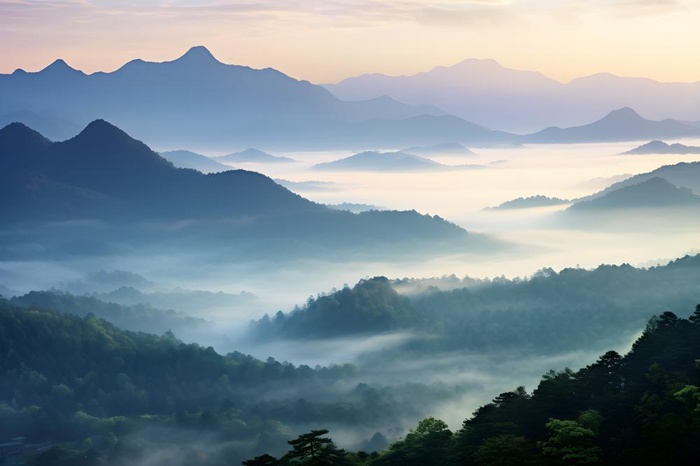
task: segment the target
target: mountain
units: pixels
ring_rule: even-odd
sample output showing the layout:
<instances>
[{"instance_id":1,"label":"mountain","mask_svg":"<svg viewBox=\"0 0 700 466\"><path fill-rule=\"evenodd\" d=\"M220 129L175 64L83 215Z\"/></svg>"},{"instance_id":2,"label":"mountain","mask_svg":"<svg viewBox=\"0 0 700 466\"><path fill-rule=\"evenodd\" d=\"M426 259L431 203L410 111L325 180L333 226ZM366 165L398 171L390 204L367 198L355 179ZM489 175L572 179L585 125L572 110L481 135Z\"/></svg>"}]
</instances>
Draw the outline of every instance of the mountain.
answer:
<instances>
[{"instance_id":1,"label":"mountain","mask_svg":"<svg viewBox=\"0 0 700 466\"><path fill-rule=\"evenodd\" d=\"M391 76L372 74L355 77L324 86L340 99L365 99L386 95L410 104L431 104L448 113L491 128L521 133L530 133L549 126L579 126L614 108L631 107L654 119L672 118L681 120L696 121L700 119L700 109L697 104L700 93L700 83L663 83L643 78L620 77L605 73L579 78L567 83L560 83L536 72L508 69L493 60L468 59L451 66L440 66L428 71L409 76Z\"/></svg>"},{"instance_id":2,"label":"mountain","mask_svg":"<svg viewBox=\"0 0 700 466\"><path fill-rule=\"evenodd\" d=\"M421 155L422 154L430 156L433 155L460 155L473 156L477 154L462 145L457 143L445 143L431 146L415 146L402 150L402 152Z\"/></svg>"},{"instance_id":3,"label":"mountain","mask_svg":"<svg viewBox=\"0 0 700 466\"><path fill-rule=\"evenodd\" d=\"M500 205L486 208L486 210L498 210L521 209L540 207L561 205L569 203L570 201L563 199L541 195L537 195L531 196L525 198L521 197L501 203Z\"/></svg>"},{"instance_id":4,"label":"mountain","mask_svg":"<svg viewBox=\"0 0 700 466\"><path fill-rule=\"evenodd\" d=\"M212 173L230 170L231 168L215 161L208 157L197 153L186 150L175 150L171 151L161 152L158 154L178 168L184 168L193 169L205 173Z\"/></svg>"},{"instance_id":5,"label":"mountain","mask_svg":"<svg viewBox=\"0 0 700 466\"><path fill-rule=\"evenodd\" d=\"M523 142L532 143L576 143L630 141L648 139L659 139L693 137L700 137L700 128L695 127L675 120L668 119L660 121L647 120L630 108L622 108L611 112L601 119L587 125L567 128L551 127L536 133L523 136Z\"/></svg>"},{"instance_id":6,"label":"mountain","mask_svg":"<svg viewBox=\"0 0 700 466\"><path fill-rule=\"evenodd\" d=\"M149 143L167 146L197 146L217 148L248 146L275 149L359 148L369 145L401 147L410 144L432 144L450 140L461 142L480 141L498 141L512 137L456 118L445 119L440 111L423 106L406 105L386 97L354 102L343 102L321 86L294 79L274 69L257 69L220 63L204 46L194 47L177 60L159 63L134 59L112 73L99 72L87 75L58 60L43 70L30 73L18 70L8 75L0 75L0 115L17 115L19 121L30 122L23 115L43 115L51 121L40 121L39 129L52 131L52 138L63 139L73 134L67 132L71 126L81 127L96 119L108 120ZM416 134L413 117L419 117L430 129Z\"/></svg>"},{"instance_id":7,"label":"mountain","mask_svg":"<svg viewBox=\"0 0 700 466\"><path fill-rule=\"evenodd\" d=\"M331 209L296 195L264 175L244 170L235 170L205 175L194 170L178 169L142 143L106 121L96 120L71 140L52 143L37 132L19 123L0 129L0 215L3 219L0 235L0 256L17 258L33 254L41 257L141 252L171 254L184 248L191 252L204 252L222 260L244 257L262 259L319 255L327 257L342 256L352 251L358 254L373 254L380 250L388 258L403 249L419 255L421 251L458 251L478 243L481 249L489 241L440 218L417 213L388 211L356 214Z\"/></svg>"},{"instance_id":8,"label":"mountain","mask_svg":"<svg viewBox=\"0 0 700 466\"><path fill-rule=\"evenodd\" d=\"M225 163L288 163L297 162L294 159L286 157L275 156L253 148L248 148L248 149L223 156L215 157L216 160Z\"/></svg>"},{"instance_id":9,"label":"mountain","mask_svg":"<svg viewBox=\"0 0 700 466\"><path fill-rule=\"evenodd\" d=\"M637 184L655 177L659 177L664 179L679 187L689 188L697 194L700 194L700 162L683 162L673 165L666 165L649 172L636 175L617 182L600 191L589 196L577 199L577 201L583 201L592 199L603 196L621 188Z\"/></svg>"},{"instance_id":10,"label":"mountain","mask_svg":"<svg viewBox=\"0 0 700 466\"><path fill-rule=\"evenodd\" d=\"M700 154L700 147L692 146L688 146L678 143L670 144L670 145L662 141L655 140L647 143L630 150L621 153L621 155L635 155L658 154Z\"/></svg>"},{"instance_id":11,"label":"mountain","mask_svg":"<svg viewBox=\"0 0 700 466\"><path fill-rule=\"evenodd\" d=\"M663 178L656 176L644 181L618 188L596 198L576 202L566 210L571 211L580 211L639 208L678 207L691 207L700 208L700 196L693 194L689 188L680 188Z\"/></svg>"},{"instance_id":12,"label":"mountain","mask_svg":"<svg viewBox=\"0 0 700 466\"><path fill-rule=\"evenodd\" d=\"M274 179L275 182L283 186L293 192L301 191L304 192L322 192L331 191L339 189L336 183L323 181L292 181L281 179Z\"/></svg>"},{"instance_id":13,"label":"mountain","mask_svg":"<svg viewBox=\"0 0 700 466\"><path fill-rule=\"evenodd\" d=\"M407 171L428 171L445 170L465 168L476 168L481 166L469 166L465 165L455 166L444 165L425 158L399 151L397 152L385 152L367 151L334 161L316 164L311 169L316 170L339 171L392 171L396 172Z\"/></svg>"}]
</instances>

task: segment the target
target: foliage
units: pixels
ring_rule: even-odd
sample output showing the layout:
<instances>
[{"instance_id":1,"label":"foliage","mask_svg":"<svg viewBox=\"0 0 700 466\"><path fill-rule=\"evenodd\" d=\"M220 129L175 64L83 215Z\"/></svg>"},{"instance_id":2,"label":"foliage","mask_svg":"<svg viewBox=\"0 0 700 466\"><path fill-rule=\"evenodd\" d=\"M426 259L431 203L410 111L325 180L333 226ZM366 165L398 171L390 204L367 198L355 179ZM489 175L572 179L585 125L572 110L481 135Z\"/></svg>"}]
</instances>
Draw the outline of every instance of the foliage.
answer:
<instances>
[{"instance_id":1,"label":"foliage","mask_svg":"<svg viewBox=\"0 0 700 466\"><path fill-rule=\"evenodd\" d=\"M390 281L383 277L362 280L358 284L312 298L303 306L287 314L279 312L274 317L266 316L250 325L250 338L266 340L277 339L325 338L356 334L375 334L394 330L413 331L422 336L412 339L396 350L396 357L404 357L409 352L422 355L427 353L469 349L474 350L511 349L548 354L590 348L593 343L603 345L618 344L621 335L631 338L642 329L650 314L660 314L669 310L678 312L695 305L700 288L700 255L683 257L666 265L642 269L627 265L602 265L593 270L569 268L558 271L543 269L527 279L499 277L485 280L451 277L435 279L405 279ZM385 360L395 356L385 351L381 358Z\"/></svg>"},{"instance_id":2,"label":"foliage","mask_svg":"<svg viewBox=\"0 0 700 466\"><path fill-rule=\"evenodd\" d=\"M596 362L577 371L567 369L546 373L531 395L522 387L498 395L492 402L477 409L454 436L443 422L433 418L423 419L414 430L369 461L372 465L451 464L476 465L570 465L625 464L649 465L664 464L693 464L700 453L700 326L696 325L697 319L687 320L667 311L649 320L646 330L624 357L613 351L606 352Z\"/></svg>"}]
</instances>

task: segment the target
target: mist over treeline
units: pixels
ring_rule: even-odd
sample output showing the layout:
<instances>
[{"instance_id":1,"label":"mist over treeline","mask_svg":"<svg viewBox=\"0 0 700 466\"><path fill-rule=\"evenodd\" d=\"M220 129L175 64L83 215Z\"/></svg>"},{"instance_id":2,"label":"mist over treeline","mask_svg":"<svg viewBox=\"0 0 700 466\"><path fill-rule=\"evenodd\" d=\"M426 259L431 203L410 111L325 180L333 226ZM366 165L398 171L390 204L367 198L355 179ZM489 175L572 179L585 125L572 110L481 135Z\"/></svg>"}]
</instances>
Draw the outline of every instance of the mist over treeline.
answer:
<instances>
[{"instance_id":1,"label":"mist over treeline","mask_svg":"<svg viewBox=\"0 0 700 466\"><path fill-rule=\"evenodd\" d=\"M700 255L683 257L666 265L647 268L636 268L629 265L602 265L594 269L566 268L558 272L546 267L527 279L482 279L447 277L436 279L388 279L382 276L363 280L354 286L312 298L289 313L280 312L251 323L250 334L257 341L286 339L290 341L410 330L416 336L393 351L413 351L420 354L438 351L463 350L514 349L547 354L590 347L593 343L611 343L642 329L649 315L671 310L677 312L692 305L700 291Z\"/></svg>"},{"instance_id":2,"label":"mist over treeline","mask_svg":"<svg viewBox=\"0 0 700 466\"><path fill-rule=\"evenodd\" d=\"M91 449L96 456L113 464L132 464L153 455L163 455L183 437L190 438L190 444L181 448L194 455L200 447L208 453L197 464L232 464L260 451L281 451L290 435L320 424L336 426L338 431L354 430L345 443L359 447L374 439L375 449L385 447L387 437L396 437L414 421L428 414L428 408L459 393L456 385L399 383L388 386L363 383L362 368L351 365L308 366L276 361L273 357L263 361L239 352L220 355L210 347L182 343L171 331L158 335L122 330L92 314L80 317L32 306L20 307L0 298L0 438L25 437L33 443L58 444L73 448Z\"/></svg>"},{"instance_id":3,"label":"mist over treeline","mask_svg":"<svg viewBox=\"0 0 700 466\"><path fill-rule=\"evenodd\" d=\"M491 402L480 407L453 433L442 420L431 417L421 420L411 432L382 452L376 453L336 451L327 431L313 431L289 442L292 447L281 459L261 455L243 464L296 465L295 460L302 454L297 447L300 442L309 445L311 438L323 438L328 448L305 453L304 459L311 464L334 458L327 464L364 465L506 465L691 464L700 452L700 349L700 303L688 319L680 318L673 312L667 311L649 320L643 333L634 343L630 352L624 356L609 350L592 363L576 371L566 368L547 372L532 393L521 386L495 396Z\"/></svg>"}]
</instances>

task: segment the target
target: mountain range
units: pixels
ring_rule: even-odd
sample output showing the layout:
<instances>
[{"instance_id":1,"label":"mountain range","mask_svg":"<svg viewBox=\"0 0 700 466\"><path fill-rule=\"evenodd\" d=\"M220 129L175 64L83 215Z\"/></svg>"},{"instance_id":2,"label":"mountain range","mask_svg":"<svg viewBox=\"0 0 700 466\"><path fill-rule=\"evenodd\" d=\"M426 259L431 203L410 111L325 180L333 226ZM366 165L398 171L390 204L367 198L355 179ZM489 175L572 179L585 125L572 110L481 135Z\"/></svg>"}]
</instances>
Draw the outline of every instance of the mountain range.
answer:
<instances>
[{"instance_id":1,"label":"mountain range","mask_svg":"<svg viewBox=\"0 0 700 466\"><path fill-rule=\"evenodd\" d=\"M519 197L502 203L496 206L484 208L487 210L500 210L523 209L554 206L566 204L570 202L568 200L555 197L550 197L542 195L533 195L535 196L524 197Z\"/></svg>"},{"instance_id":2,"label":"mountain range","mask_svg":"<svg viewBox=\"0 0 700 466\"><path fill-rule=\"evenodd\" d=\"M404 149L400 152L410 153L413 154L431 156L437 155L472 156L476 155L474 152L460 144L456 143L445 143L431 146L416 146Z\"/></svg>"},{"instance_id":3,"label":"mountain range","mask_svg":"<svg viewBox=\"0 0 700 466\"><path fill-rule=\"evenodd\" d=\"M589 200L606 195L622 188L638 184L656 177L662 178L679 187L688 188L696 194L700 194L700 162L683 162L673 165L666 165L647 173L638 174L617 182L602 190L589 196L577 199L576 202Z\"/></svg>"},{"instance_id":4,"label":"mountain range","mask_svg":"<svg viewBox=\"0 0 700 466\"><path fill-rule=\"evenodd\" d=\"M700 135L700 83L667 84L641 79L620 78L601 74L561 84L538 73L508 70L491 60L467 60L451 68L442 67L410 77L363 76L325 87L292 78L276 70L224 64L216 59L205 47L195 46L178 59L162 62L130 61L114 72L83 73L59 59L37 73L19 69L11 74L0 74L0 125L20 121L54 140L68 139L91 121L103 118L157 147L221 151L232 146L274 150L342 150L416 148L435 151L452 150L461 146L507 146L525 143L563 143L661 139ZM524 136L508 132L531 133L544 127L548 129ZM638 110L653 121L639 117L631 108ZM621 109L596 122L603 115L616 108Z\"/></svg>"},{"instance_id":5,"label":"mountain range","mask_svg":"<svg viewBox=\"0 0 700 466\"><path fill-rule=\"evenodd\" d=\"M203 173L210 173L230 170L232 168L220 163L202 154L186 150L174 150L172 151L160 152L159 155L169 161L177 168L187 168L197 170Z\"/></svg>"},{"instance_id":6,"label":"mountain range","mask_svg":"<svg viewBox=\"0 0 700 466\"><path fill-rule=\"evenodd\" d=\"M27 122L56 141L69 137L94 119L106 119L153 146L194 148L258 147L264 149L303 149L381 147L404 147L410 145L440 144L447 141L485 143L509 139L512 135L487 129L429 106L403 104L385 96L362 101L346 102L339 100L323 87L295 79L273 69L259 69L221 63L204 47L196 46L176 60L160 63L132 60L114 72L85 74L59 59L39 72L16 71L11 74L0 75L0 122Z\"/></svg>"},{"instance_id":7,"label":"mountain range","mask_svg":"<svg viewBox=\"0 0 700 466\"><path fill-rule=\"evenodd\" d=\"M249 148L243 151L233 153L215 158L216 161L226 163L286 163L297 162L293 158L285 157L275 156L253 148Z\"/></svg>"},{"instance_id":8,"label":"mountain range","mask_svg":"<svg viewBox=\"0 0 700 466\"><path fill-rule=\"evenodd\" d=\"M700 197L692 192L689 188L679 187L664 178L657 176L652 177L636 183L623 186L596 197L576 202L567 209L571 211L581 211L617 209L660 208L694 207L700 209Z\"/></svg>"},{"instance_id":9,"label":"mountain range","mask_svg":"<svg viewBox=\"0 0 700 466\"><path fill-rule=\"evenodd\" d=\"M240 169L205 175L194 170L178 169L142 143L106 121L95 120L76 136L64 142L52 142L21 123L13 123L0 130L0 213L3 219L0 235L0 256L18 258L33 252L43 258L76 254L105 254L143 249L147 251L168 253L185 247L214 254L218 257L254 257L261 260L272 255L278 260L285 256L334 255L371 253L379 248L391 256L402 248L418 254L422 251L463 250L477 244L482 248L488 241L440 218L414 212L375 211L358 214L330 209L293 193L261 174Z\"/></svg>"},{"instance_id":10,"label":"mountain range","mask_svg":"<svg viewBox=\"0 0 700 466\"><path fill-rule=\"evenodd\" d=\"M381 172L432 171L447 170L469 168L483 168L482 166L474 165L456 165L454 166L442 164L429 159L401 151L393 152L386 152L366 151L348 157L333 161L316 164L311 169L316 170L341 171L377 171Z\"/></svg>"},{"instance_id":11,"label":"mountain range","mask_svg":"<svg viewBox=\"0 0 700 466\"><path fill-rule=\"evenodd\" d=\"M655 140L621 153L621 155L635 155L658 154L700 154L700 147L686 145L678 143L668 144L662 141Z\"/></svg>"},{"instance_id":12,"label":"mountain range","mask_svg":"<svg viewBox=\"0 0 700 466\"><path fill-rule=\"evenodd\" d=\"M527 135L522 138L523 142L532 143L574 143L632 141L652 138L661 139L672 138L695 137L700 136L700 128L678 121L670 119L659 121L648 120L639 115L635 110L626 107L612 111L600 120L581 126L564 128L556 127L550 127L536 133Z\"/></svg>"},{"instance_id":13,"label":"mountain range","mask_svg":"<svg viewBox=\"0 0 700 466\"><path fill-rule=\"evenodd\" d=\"M336 84L324 86L341 99L368 99L386 95L405 103L434 105L448 113L485 126L518 133L527 133L551 126L578 126L593 120L615 108L630 107L653 119L675 118L679 120L696 121L700 119L700 82L688 83L663 83L643 78L620 77L605 73L579 78L567 83L561 83L536 72L509 69L490 59L468 59L451 66L440 66L428 71L409 76L390 76L379 74L370 74L346 79Z\"/></svg>"}]
</instances>

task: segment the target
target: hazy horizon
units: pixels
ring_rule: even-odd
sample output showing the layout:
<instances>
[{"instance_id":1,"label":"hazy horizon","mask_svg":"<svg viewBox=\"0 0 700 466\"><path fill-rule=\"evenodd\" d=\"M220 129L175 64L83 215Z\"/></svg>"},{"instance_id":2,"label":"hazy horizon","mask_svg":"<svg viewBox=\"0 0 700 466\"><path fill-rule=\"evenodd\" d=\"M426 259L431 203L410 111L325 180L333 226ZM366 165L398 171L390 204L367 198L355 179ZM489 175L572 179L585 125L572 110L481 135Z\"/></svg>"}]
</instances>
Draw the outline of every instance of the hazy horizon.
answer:
<instances>
[{"instance_id":1,"label":"hazy horizon","mask_svg":"<svg viewBox=\"0 0 700 466\"><path fill-rule=\"evenodd\" d=\"M700 6L688 0L669 2L624 1L604 2L591 0L573 5L550 0L525 2L451 1L436 5L420 0L405 2L368 1L356 7L340 2L196 2L190 0L134 2L74 0L70 1L0 1L0 40L13 46L5 49L0 73L10 73L19 67L27 71L40 70L59 57L84 72L113 71L134 57L156 62L173 60L195 45L206 45L221 61L259 68L273 67L293 77L317 83L335 83L345 78L370 73L409 75L427 71L437 66L450 66L468 58L494 59L508 68L540 72L560 82L600 73L649 78L664 82L692 82L700 80L700 64L684 58L697 47L700 37L694 26L700 15ZM366 47L369 42L382 47ZM91 40L99 33L100 40Z\"/></svg>"}]
</instances>

